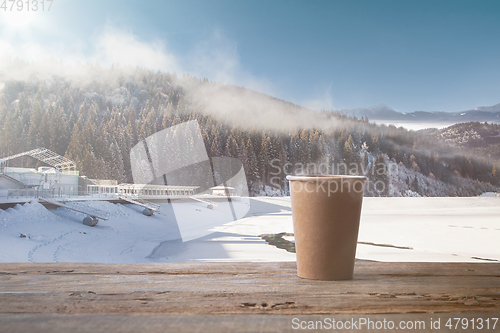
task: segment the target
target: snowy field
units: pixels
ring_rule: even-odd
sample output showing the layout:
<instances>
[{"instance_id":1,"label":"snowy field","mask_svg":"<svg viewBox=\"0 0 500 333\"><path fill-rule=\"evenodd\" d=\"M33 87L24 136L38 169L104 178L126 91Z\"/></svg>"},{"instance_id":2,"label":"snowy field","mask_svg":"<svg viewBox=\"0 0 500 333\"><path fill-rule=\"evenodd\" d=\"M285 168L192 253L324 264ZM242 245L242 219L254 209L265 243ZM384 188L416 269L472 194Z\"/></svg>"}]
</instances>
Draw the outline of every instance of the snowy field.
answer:
<instances>
[{"instance_id":1,"label":"snowy field","mask_svg":"<svg viewBox=\"0 0 500 333\"><path fill-rule=\"evenodd\" d=\"M168 204L162 204L161 214L150 217L142 215L142 207L104 202L92 202L92 207L109 212L109 219L92 228L81 223L84 215L62 208L48 210L37 202L0 211L0 262L91 262L114 263L207 261L295 261L295 254L266 243L259 235L264 234L293 233L290 197L258 197L250 199L250 209L244 218L215 228L200 238L183 242L175 216L205 224L224 215L222 204L210 210L201 202L176 203L174 209ZM473 197L469 198L365 198L362 211L357 258L381 261L500 262L500 197ZM247 204L242 200L234 205ZM294 240L290 235L285 239Z\"/></svg>"}]
</instances>

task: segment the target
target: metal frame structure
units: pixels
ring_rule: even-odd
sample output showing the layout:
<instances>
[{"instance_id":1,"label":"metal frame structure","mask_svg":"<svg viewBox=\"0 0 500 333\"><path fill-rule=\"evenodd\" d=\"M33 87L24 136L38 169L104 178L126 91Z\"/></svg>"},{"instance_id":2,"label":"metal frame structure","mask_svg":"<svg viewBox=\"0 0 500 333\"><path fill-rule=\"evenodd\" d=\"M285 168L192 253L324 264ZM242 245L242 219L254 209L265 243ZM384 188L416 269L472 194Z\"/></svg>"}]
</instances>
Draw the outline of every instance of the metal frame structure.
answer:
<instances>
[{"instance_id":1,"label":"metal frame structure","mask_svg":"<svg viewBox=\"0 0 500 333\"><path fill-rule=\"evenodd\" d=\"M0 159L0 172L1 174L6 166L6 162L13 159L24 156L29 156L47 164L54 167L61 172L67 174L76 173L76 164L71 160L56 153L45 148L37 148L37 149L14 155L3 158Z\"/></svg>"},{"instance_id":2,"label":"metal frame structure","mask_svg":"<svg viewBox=\"0 0 500 333\"><path fill-rule=\"evenodd\" d=\"M139 184L119 184L118 187L118 193L125 196L132 197L165 196L191 196L195 194L195 190L199 188L199 186L188 186L166 185Z\"/></svg>"},{"instance_id":3,"label":"metal frame structure","mask_svg":"<svg viewBox=\"0 0 500 333\"><path fill-rule=\"evenodd\" d=\"M57 201L49 200L45 198L39 198L39 202L45 202L50 204L53 205L71 210L88 215L94 219L108 220L108 216L106 216L106 212L93 208L94 209L90 209L90 207L85 207L88 209L68 206L67 204Z\"/></svg>"}]
</instances>

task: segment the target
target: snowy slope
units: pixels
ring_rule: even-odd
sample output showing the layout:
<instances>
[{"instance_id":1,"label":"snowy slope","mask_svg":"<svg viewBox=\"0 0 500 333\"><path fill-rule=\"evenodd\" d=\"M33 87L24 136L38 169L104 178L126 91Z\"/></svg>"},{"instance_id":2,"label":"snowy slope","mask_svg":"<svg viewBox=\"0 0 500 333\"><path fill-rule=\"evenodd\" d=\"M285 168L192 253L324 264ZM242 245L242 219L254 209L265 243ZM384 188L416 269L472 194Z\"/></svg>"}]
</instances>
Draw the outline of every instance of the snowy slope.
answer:
<instances>
[{"instance_id":1,"label":"snowy slope","mask_svg":"<svg viewBox=\"0 0 500 333\"><path fill-rule=\"evenodd\" d=\"M49 211L39 203L35 202L22 206L18 205L5 211L0 210L1 244L0 261L39 262L140 262L144 261L146 256L151 253L158 243L167 239L179 238L179 232L175 223L170 222L162 216L147 217L141 214L140 206L114 204L107 202L92 202L93 207L110 212L110 219L106 221L100 221L96 227L89 227L81 224L85 215L61 208ZM25 234L25 238L19 236Z\"/></svg>"},{"instance_id":2,"label":"snowy slope","mask_svg":"<svg viewBox=\"0 0 500 333\"><path fill-rule=\"evenodd\" d=\"M202 237L183 243L176 220L167 204L162 204L162 214L150 217L143 216L141 207L103 202L92 202L93 207L110 212L109 220L101 222L94 228L82 224L83 214L63 209L48 210L39 203L32 203L0 211L0 262L88 262L119 263L203 261L295 261L295 254L268 244L259 236L263 234L293 233L290 197L259 197L250 199L251 207L247 215L239 220L214 227ZM500 262L500 218L500 196L464 198L364 198L356 258L383 261L437 261ZM175 210L177 215L205 222L218 215L199 202L179 203Z\"/></svg>"}]
</instances>

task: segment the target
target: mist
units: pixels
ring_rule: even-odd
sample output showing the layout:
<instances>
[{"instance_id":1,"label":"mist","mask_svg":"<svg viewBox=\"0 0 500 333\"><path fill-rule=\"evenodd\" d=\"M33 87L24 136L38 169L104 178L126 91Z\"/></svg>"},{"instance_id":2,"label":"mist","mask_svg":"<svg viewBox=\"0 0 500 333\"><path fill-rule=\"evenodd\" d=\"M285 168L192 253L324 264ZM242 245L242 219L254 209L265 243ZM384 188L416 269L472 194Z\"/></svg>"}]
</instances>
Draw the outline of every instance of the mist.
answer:
<instances>
[{"instance_id":1,"label":"mist","mask_svg":"<svg viewBox=\"0 0 500 333\"><path fill-rule=\"evenodd\" d=\"M77 87L83 87L97 81L119 88L119 81L132 76L137 68L167 73L176 73L180 78L173 83L182 88L200 112L214 117L230 125L243 129L285 131L315 128L325 130L337 128L340 124L331 120L325 122L325 117L321 113L271 97L274 89L265 78L258 78L247 72L241 67L236 45L226 38L220 30L216 29L208 39L197 44L187 56L177 55L170 52L165 41L159 40L145 41L130 32L108 26L86 47L61 46L57 48L52 48L32 42L15 44L4 38L0 42L0 90L9 81L27 81L39 80L50 82L56 78L62 79ZM210 82L200 82L205 78ZM246 89L237 87L243 85ZM83 53L84 49L91 50ZM190 76L183 76L184 72Z\"/></svg>"}]
</instances>

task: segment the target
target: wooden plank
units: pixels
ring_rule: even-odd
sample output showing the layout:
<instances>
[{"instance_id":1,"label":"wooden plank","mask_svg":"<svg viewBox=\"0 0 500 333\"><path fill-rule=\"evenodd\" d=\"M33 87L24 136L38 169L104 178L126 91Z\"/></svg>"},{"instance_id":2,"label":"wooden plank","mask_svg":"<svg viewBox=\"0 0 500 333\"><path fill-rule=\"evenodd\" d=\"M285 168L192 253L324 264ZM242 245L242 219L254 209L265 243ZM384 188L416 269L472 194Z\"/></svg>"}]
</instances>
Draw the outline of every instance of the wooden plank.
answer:
<instances>
[{"instance_id":1,"label":"wooden plank","mask_svg":"<svg viewBox=\"0 0 500 333\"><path fill-rule=\"evenodd\" d=\"M138 264L45 263L0 263L0 332L158 332L297 332L297 323L314 324L336 321L355 321L359 324L362 319L380 323L391 321L397 324L403 321L425 325L417 331L438 331L431 323L439 320L442 329L446 329L445 324L453 318L465 318L469 321L499 317L500 295L500 264L492 263L389 263L357 261L353 280L334 282L305 280L297 277L295 263L164 263ZM370 332L378 330L365 326L355 331ZM402 331L397 328L381 330L391 332ZM495 331L500 330L500 322L496 327Z\"/></svg>"},{"instance_id":2,"label":"wooden plank","mask_svg":"<svg viewBox=\"0 0 500 333\"><path fill-rule=\"evenodd\" d=\"M26 314L6 315L0 314L0 332L22 333L45 332L49 333L58 332L85 333L112 332L129 333L146 332L150 333L181 332L240 332L259 332L270 333L306 331L298 329L301 322L304 328L310 325L322 325L317 322L323 322L323 330L319 326L317 330L309 329L308 331L329 331L346 332L350 331L339 328L338 322L347 323L356 322L357 328L351 331L357 332L403 332L407 331L424 332L482 332L499 332L498 324L493 330L491 324L493 316L486 314L464 313L430 314L394 314L364 315L290 315L276 314L272 315L260 314L221 314L217 315L205 314L164 314L138 313L100 314L91 314L62 315L54 314ZM447 329L446 324L450 319L453 326L456 322L455 318L467 319L469 323L473 320L477 322L481 318L483 322L483 329L470 330L454 329ZM419 329L405 330L398 327L402 321L406 325L412 324ZM390 321L394 323L394 329L383 329L384 320L388 325ZM336 323L335 330L328 327L334 319ZM485 320L490 319L490 329L486 329ZM440 323L440 329L436 327L436 321ZM383 328L375 329L375 323ZM362 319L366 323L361 326Z\"/></svg>"},{"instance_id":3,"label":"wooden plank","mask_svg":"<svg viewBox=\"0 0 500 333\"><path fill-rule=\"evenodd\" d=\"M497 313L500 306L500 263L385 263L360 261L356 264L354 280L336 282L307 280L296 277L295 263L182 263L148 264L92 264L70 263L30 264L0 264L0 314L22 313L73 314L110 313L234 314L371 314L382 313L403 314L407 313L462 312Z\"/></svg>"}]
</instances>

